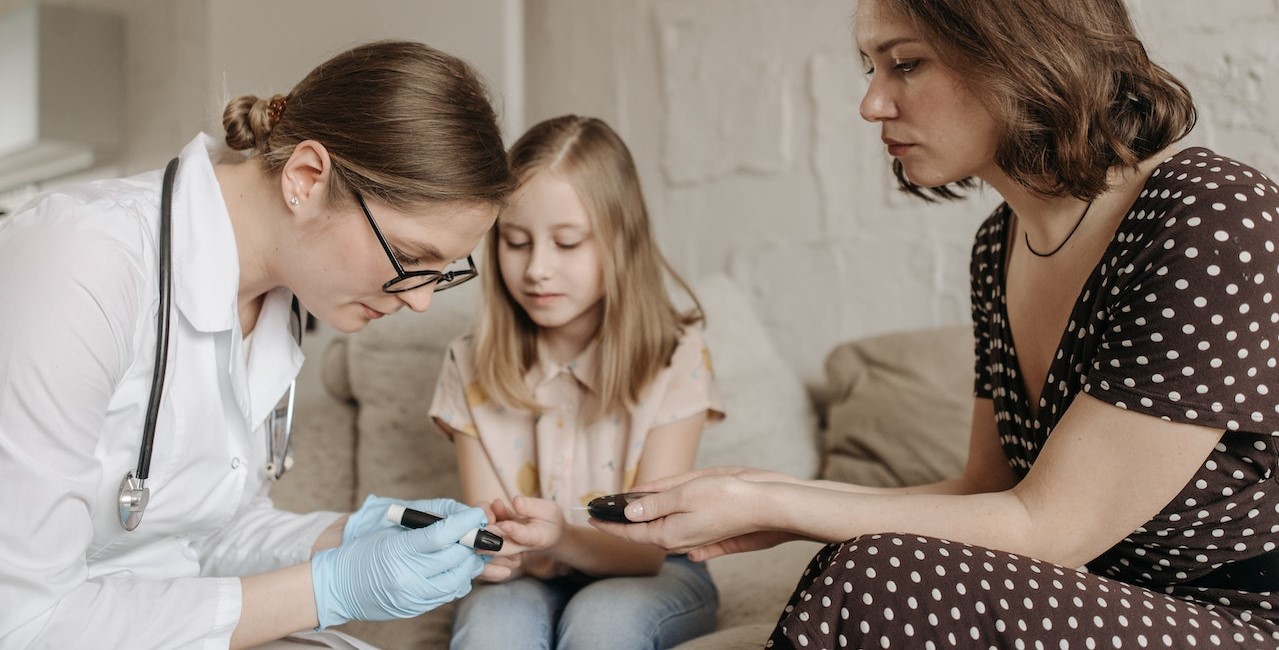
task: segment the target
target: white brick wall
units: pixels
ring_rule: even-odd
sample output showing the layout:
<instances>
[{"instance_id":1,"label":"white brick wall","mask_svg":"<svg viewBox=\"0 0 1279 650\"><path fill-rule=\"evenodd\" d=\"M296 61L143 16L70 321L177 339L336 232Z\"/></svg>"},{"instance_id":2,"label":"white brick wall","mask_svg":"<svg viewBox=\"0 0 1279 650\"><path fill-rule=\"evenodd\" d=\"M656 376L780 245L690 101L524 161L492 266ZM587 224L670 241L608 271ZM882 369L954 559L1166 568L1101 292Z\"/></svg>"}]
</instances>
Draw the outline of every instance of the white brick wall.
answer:
<instances>
[{"instance_id":1,"label":"white brick wall","mask_svg":"<svg viewBox=\"0 0 1279 650\"><path fill-rule=\"evenodd\" d=\"M970 235L995 200L988 196L946 206L927 206L894 192L877 130L859 119L856 106L865 85L850 37L854 0L523 0L525 77L500 80L510 95L524 86L524 124L570 111L605 118L627 139L638 161L663 249L688 279L726 270L747 288L779 345L806 382L819 383L824 354L840 340L891 330L968 322L966 267ZM1202 122L1190 138L1279 176L1279 0L1128 0L1153 57L1187 82L1199 103ZM245 39L236 29L212 30L231 10L213 0L42 0L116 10L126 15L126 136L121 169L127 173L160 165L197 130L216 126L223 86L218 53L234 50L270 63L278 59L269 38ZM368 6L368 21L352 20L350 11L340 12L346 39L390 36L383 24L388 15L414 15L393 30L430 35L433 29L459 30L436 20L463 10L450 1L402 2ZM489 68L514 65L485 54L517 41L473 26L491 19L468 18L456 51ZM254 25L277 34L282 44L315 32L306 21L332 26L332 11L293 12L287 24ZM486 0L473 10L481 17L501 10L518 17L520 0ZM0 0L1 13L32 0ZM520 108L520 98L499 97L500 105ZM305 71L279 73L291 81Z\"/></svg>"},{"instance_id":2,"label":"white brick wall","mask_svg":"<svg viewBox=\"0 0 1279 650\"><path fill-rule=\"evenodd\" d=\"M996 200L991 195L947 206L929 206L895 193L877 130L859 119L856 107L865 86L850 35L854 0L526 0L527 123L565 112L592 114L608 121L627 139L637 159L663 249L688 279L727 270L748 289L760 314L796 370L809 383L819 382L825 353L840 340L891 330L968 322L966 267L971 234ZM1279 0L1129 0L1135 20L1154 59L1182 78L1197 98L1202 117L1190 143L1207 145L1279 176Z\"/></svg>"}]
</instances>

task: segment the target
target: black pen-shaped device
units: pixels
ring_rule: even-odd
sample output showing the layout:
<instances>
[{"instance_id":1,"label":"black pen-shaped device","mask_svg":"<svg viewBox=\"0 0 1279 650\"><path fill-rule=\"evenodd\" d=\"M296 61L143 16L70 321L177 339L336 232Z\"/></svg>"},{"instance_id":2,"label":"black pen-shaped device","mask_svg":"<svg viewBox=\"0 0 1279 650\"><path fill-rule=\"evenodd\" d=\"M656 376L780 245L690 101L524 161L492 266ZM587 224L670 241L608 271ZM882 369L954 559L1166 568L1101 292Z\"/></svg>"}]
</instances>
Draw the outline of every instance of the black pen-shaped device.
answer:
<instances>
[{"instance_id":1,"label":"black pen-shaped device","mask_svg":"<svg viewBox=\"0 0 1279 650\"><path fill-rule=\"evenodd\" d=\"M414 529L427 527L443 519L443 517L396 504L388 506L387 519L391 522L405 527ZM504 540L499 536L484 529L476 528L465 534L458 542L473 549L495 552L500 551Z\"/></svg>"}]
</instances>

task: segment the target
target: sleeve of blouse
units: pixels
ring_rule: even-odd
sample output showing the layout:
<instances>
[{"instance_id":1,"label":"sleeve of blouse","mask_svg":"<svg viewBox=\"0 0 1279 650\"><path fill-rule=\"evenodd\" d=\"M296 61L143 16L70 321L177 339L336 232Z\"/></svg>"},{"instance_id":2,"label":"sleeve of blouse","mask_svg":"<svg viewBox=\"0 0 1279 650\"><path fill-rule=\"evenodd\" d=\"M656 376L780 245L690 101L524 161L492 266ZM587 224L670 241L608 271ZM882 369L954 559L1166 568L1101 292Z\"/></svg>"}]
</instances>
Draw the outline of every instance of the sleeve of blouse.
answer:
<instances>
[{"instance_id":1,"label":"sleeve of blouse","mask_svg":"<svg viewBox=\"0 0 1279 650\"><path fill-rule=\"evenodd\" d=\"M477 384L471 388L466 385L461 366L467 351L463 348L468 344L466 338L460 338L449 345L445 353L429 411L429 417L440 426L436 426L443 434L451 439L454 431L478 438L478 432L472 418L468 398L469 393L474 399L476 391L482 391Z\"/></svg>"},{"instance_id":2,"label":"sleeve of blouse","mask_svg":"<svg viewBox=\"0 0 1279 650\"><path fill-rule=\"evenodd\" d=\"M55 647L183 647L227 644L239 615L240 589L236 579L141 580L125 575L90 579L86 557L94 535L93 511L102 506L97 488L103 469L95 454L111 397L134 353L131 342L138 317L146 311L139 294L144 268L123 234L107 235L72 218L58 223L59 214L83 208L60 199L46 199L38 209L51 213L32 228L20 212L0 227L0 404L0 471L10 492L0 536L0 648Z\"/></svg>"},{"instance_id":3,"label":"sleeve of blouse","mask_svg":"<svg viewBox=\"0 0 1279 650\"><path fill-rule=\"evenodd\" d=\"M1192 184L1149 214L1164 221L1156 236L1127 268L1116 269L1116 298L1106 315L1101 346L1085 382L1084 391L1104 401L1165 419L1223 429L1279 435L1279 391L1276 352L1279 347L1279 260L1279 190L1256 171L1244 172L1236 172L1239 183L1211 182Z\"/></svg>"},{"instance_id":4,"label":"sleeve of blouse","mask_svg":"<svg viewBox=\"0 0 1279 650\"><path fill-rule=\"evenodd\" d=\"M718 422L725 416L718 386L715 380L711 355L698 329L692 326L687 326L674 353L668 370L670 377L653 425L660 426L688 418L701 413L706 413L708 423Z\"/></svg>"}]
</instances>

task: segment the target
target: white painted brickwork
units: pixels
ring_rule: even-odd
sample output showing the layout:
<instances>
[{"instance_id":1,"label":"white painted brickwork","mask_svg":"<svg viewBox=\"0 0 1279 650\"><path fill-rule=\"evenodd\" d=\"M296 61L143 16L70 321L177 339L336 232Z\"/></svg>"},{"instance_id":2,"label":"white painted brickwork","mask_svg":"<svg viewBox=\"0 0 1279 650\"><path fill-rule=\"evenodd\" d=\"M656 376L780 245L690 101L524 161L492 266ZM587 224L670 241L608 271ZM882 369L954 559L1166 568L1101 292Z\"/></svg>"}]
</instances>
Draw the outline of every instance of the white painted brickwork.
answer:
<instances>
[{"instance_id":1,"label":"white painted brickwork","mask_svg":"<svg viewBox=\"0 0 1279 650\"><path fill-rule=\"evenodd\" d=\"M608 119L627 140L636 156L664 251L689 279L724 270L745 286L785 355L808 384L819 383L824 355L839 340L891 330L968 322L966 269L971 234L995 202L990 195L947 206L929 206L895 192L877 129L858 118L857 105L865 85L851 40L852 0L527 0L527 123L570 111ZM1196 97L1202 118L1189 143L1206 145L1279 176L1279 0L1130 0L1134 18L1153 58L1182 79Z\"/></svg>"},{"instance_id":2,"label":"white painted brickwork","mask_svg":"<svg viewBox=\"0 0 1279 650\"><path fill-rule=\"evenodd\" d=\"M626 139L637 158L664 251L689 279L725 270L746 287L780 347L807 383L820 383L822 357L838 341L884 331L968 322L966 267L971 235L994 201L990 196L946 206L929 206L894 192L877 129L859 120L856 107L865 85L850 37L854 0L525 0L525 124L569 111L607 119ZM1155 59L1183 79L1197 98L1202 121L1190 139L1252 164L1273 176L1279 173L1279 0L1129 0L1137 25ZM210 27L210 16L230 11L213 0L44 0L121 11L127 16L126 148L120 162L126 173L159 166L197 130L217 128L226 81L212 60L219 48L251 48L263 45ZM476 35L466 41L500 47L501 37ZM432 15L431 3L394 5ZM0 0L1 13L30 0ZM278 30L282 38L299 30L291 24ZM293 80L305 70L287 70L280 77ZM352 25L351 38L370 28ZM264 66L279 57L263 53ZM499 97L501 107L519 104Z\"/></svg>"}]
</instances>

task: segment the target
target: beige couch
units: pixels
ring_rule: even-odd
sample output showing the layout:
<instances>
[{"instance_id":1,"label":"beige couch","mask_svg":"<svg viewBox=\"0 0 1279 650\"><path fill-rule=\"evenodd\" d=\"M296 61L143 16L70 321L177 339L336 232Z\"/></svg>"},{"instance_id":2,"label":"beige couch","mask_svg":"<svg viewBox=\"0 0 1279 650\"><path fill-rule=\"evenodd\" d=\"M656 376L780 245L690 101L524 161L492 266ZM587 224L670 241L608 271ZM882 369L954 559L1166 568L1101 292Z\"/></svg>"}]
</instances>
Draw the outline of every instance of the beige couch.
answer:
<instances>
[{"instance_id":1,"label":"beige couch","mask_svg":"<svg viewBox=\"0 0 1279 650\"><path fill-rule=\"evenodd\" d=\"M728 418L705 432L698 466L738 464L875 485L901 485L932 481L958 473L966 450L972 367L971 336L966 326L904 333L851 342L835 347L827 361L828 385L807 391L777 351L742 292L726 276L712 276L694 285L708 317L706 333ZM445 345L472 324L478 301L478 282L439 296L424 315L406 312L380 320L355 335L312 338L301 384L295 440L297 466L283 478L273 494L281 508L351 510L367 493L412 498L459 495L452 445L429 424L427 413ZM722 598L717 631L682 648L761 648L817 543L791 543L761 552L718 558L709 564ZM452 606L446 606L414 620L347 624L342 630L385 648L443 648L450 633Z\"/></svg>"}]
</instances>

